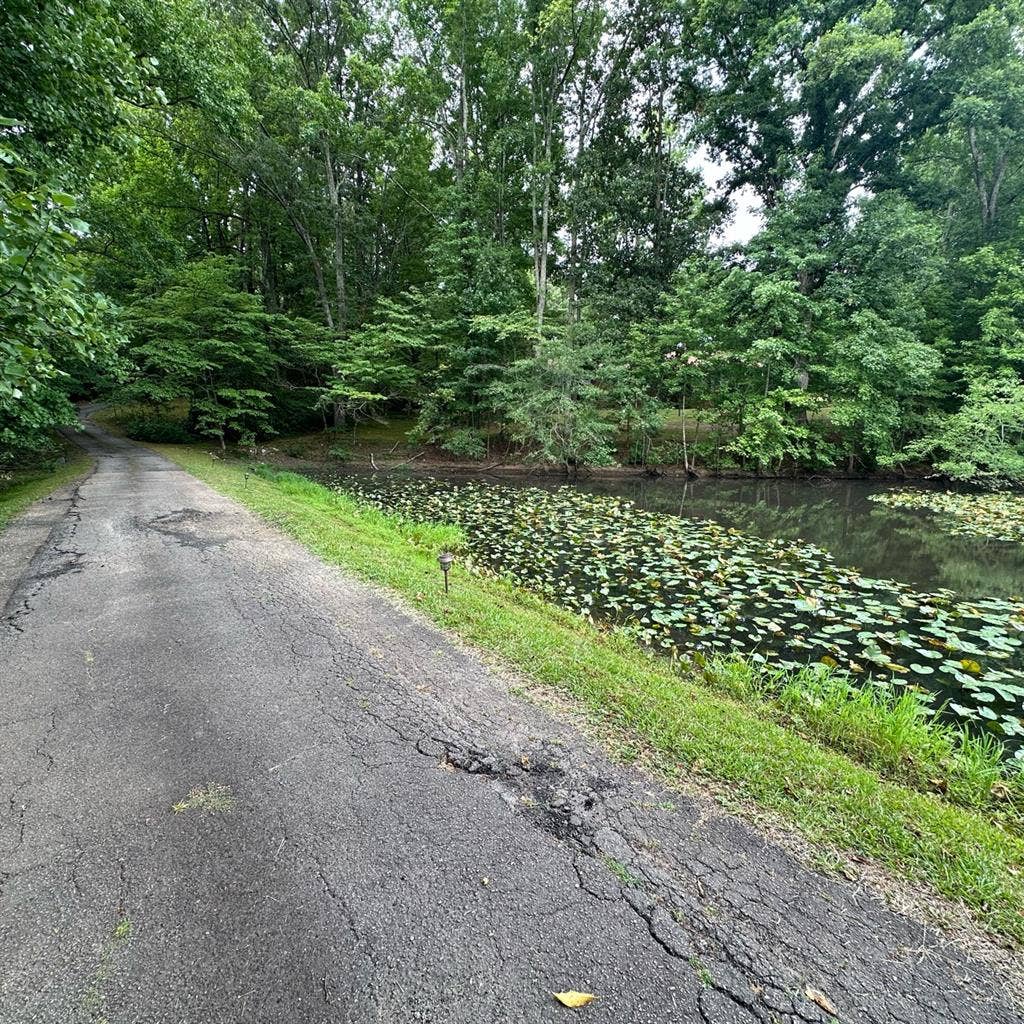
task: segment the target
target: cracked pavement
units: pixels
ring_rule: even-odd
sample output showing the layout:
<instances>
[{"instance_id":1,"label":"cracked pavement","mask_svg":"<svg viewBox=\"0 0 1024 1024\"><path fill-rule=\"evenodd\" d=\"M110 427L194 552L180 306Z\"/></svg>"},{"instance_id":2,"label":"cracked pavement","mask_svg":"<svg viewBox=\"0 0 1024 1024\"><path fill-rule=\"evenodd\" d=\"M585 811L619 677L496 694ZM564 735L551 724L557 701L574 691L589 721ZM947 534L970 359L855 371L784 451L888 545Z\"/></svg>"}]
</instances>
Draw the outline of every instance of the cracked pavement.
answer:
<instances>
[{"instance_id":1,"label":"cracked pavement","mask_svg":"<svg viewBox=\"0 0 1024 1024\"><path fill-rule=\"evenodd\" d=\"M613 763L573 727L516 696L508 679L384 596L337 570L163 459L90 425L81 440L98 465L80 486L34 506L0 538L0 593L6 601L0 636L0 1022L52 1024L284 1024L387 1021L444 1024L556 1021L787 1024L835 1020L807 992L823 992L844 1022L1013 1024L1024 1019L995 975L927 928L895 913L861 886L815 873L741 821ZM171 810L192 792L210 786L230 795L230 808ZM578 1012L558 1005L550 994L567 988L597 993L598 1000Z\"/></svg>"}]
</instances>

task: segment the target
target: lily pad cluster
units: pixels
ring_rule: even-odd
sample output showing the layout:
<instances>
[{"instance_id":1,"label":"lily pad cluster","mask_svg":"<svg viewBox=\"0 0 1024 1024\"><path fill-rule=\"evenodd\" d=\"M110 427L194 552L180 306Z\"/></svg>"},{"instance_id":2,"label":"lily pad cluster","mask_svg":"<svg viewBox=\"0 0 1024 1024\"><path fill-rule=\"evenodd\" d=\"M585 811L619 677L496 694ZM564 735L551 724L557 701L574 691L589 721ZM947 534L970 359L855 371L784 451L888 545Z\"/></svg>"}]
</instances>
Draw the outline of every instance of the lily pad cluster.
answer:
<instances>
[{"instance_id":1,"label":"lily pad cluster","mask_svg":"<svg viewBox=\"0 0 1024 1024\"><path fill-rule=\"evenodd\" d=\"M1024 543L1024 495L1004 493L967 494L963 493L901 489L870 495L869 500L898 508L926 510L941 516L946 530L955 535L980 536L1002 541Z\"/></svg>"},{"instance_id":2,"label":"lily pad cluster","mask_svg":"<svg viewBox=\"0 0 1024 1024\"><path fill-rule=\"evenodd\" d=\"M425 479L345 479L340 486L371 504L414 520L455 523L466 533L471 561L589 617L629 625L647 645L664 652L743 653L784 668L819 662L873 680L918 687L933 705L987 729L1024 751L1024 603L995 599L961 602L950 589L925 594L892 580L869 578L836 565L826 550L799 542L759 539L711 521L649 512L617 496L589 494L568 486L552 490L473 482L457 484Z\"/></svg>"}]
</instances>

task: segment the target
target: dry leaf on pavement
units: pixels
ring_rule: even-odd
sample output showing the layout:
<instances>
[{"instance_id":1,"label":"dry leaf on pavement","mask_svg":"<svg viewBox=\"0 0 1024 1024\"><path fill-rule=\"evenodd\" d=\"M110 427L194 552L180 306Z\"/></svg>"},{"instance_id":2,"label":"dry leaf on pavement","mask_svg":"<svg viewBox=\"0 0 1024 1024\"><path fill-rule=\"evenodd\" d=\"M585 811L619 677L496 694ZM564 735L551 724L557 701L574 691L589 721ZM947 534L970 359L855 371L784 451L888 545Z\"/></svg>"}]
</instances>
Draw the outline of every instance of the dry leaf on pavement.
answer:
<instances>
[{"instance_id":1,"label":"dry leaf on pavement","mask_svg":"<svg viewBox=\"0 0 1024 1024\"><path fill-rule=\"evenodd\" d=\"M580 992L570 990L565 992L553 993L554 997L561 1003L566 1006L573 1008L579 1008L587 1005L595 1000L596 996L590 993Z\"/></svg>"},{"instance_id":2,"label":"dry leaf on pavement","mask_svg":"<svg viewBox=\"0 0 1024 1024\"><path fill-rule=\"evenodd\" d=\"M815 1003L826 1012L833 1016L838 1017L838 1010L829 998L829 997L819 990L809 986L805 987L805 994L808 999Z\"/></svg>"}]
</instances>

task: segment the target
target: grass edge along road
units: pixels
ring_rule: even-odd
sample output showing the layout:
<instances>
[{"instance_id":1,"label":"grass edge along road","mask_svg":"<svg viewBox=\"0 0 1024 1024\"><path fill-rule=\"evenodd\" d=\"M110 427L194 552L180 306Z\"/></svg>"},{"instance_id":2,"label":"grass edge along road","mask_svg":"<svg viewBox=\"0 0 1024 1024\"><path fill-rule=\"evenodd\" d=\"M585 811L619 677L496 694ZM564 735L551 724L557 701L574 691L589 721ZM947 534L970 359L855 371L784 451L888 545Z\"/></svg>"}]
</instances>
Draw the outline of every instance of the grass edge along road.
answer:
<instances>
[{"instance_id":1,"label":"grass edge along road","mask_svg":"<svg viewBox=\"0 0 1024 1024\"><path fill-rule=\"evenodd\" d=\"M979 813L884 779L878 773L791 731L647 654L626 637L599 628L498 578L462 572L445 597L436 558L438 551L459 541L455 527L407 523L296 474L248 471L243 464L211 459L206 450L170 445L151 446L216 490L233 498L296 539L322 559L401 596L442 627L539 682L570 692L593 718L637 737L666 778L691 771L731 787L737 795L783 817L813 842L873 859L895 874L922 884L967 907L985 929L1020 946L1024 939L1024 840Z\"/></svg>"},{"instance_id":2,"label":"grass edge along road","mask_svg":"<svg viewBox=\"0 0 1024 1024\"><path fill-rule=\"evenodd\" d=\"M3 480L4 473L0 472L0 533L4 530L12 521L34 502L46 497L62 487L73 482L86 474L93 462L84 451L71 443L65 443L65 462L50 468L42 467L10 470L11 480Z\"/></svg>"}]
</instances>

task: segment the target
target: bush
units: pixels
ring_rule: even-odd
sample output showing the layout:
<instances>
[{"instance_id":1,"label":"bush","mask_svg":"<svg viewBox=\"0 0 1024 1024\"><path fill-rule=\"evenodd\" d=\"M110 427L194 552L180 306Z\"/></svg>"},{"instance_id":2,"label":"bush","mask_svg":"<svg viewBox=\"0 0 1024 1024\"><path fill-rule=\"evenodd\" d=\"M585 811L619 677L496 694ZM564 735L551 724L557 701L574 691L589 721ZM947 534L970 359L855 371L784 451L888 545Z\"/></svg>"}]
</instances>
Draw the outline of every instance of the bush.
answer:
<instances>
[{"instance_id":1,"label":"bush","mask_svg":"<svg viewBox=\"0 0 1024 1024\"><path fill-rule=\"evenodd\" d=\"M759 473L778 474L787 461L800 468L824 468L834 463L837 452L804 418L807 412L820 407L820 399L797 389L775 389L770 393L743 406L738 432L727 445L727 450L743 464L752 467Z\"/></svg>"},{"instance_id":2,"label":"bush","mask_svg":"<svg viewBox=\"0 0 1024 1024\"><path fill-rule=\"evenodd\" d=\"M454 429L442 442L440 446L443 450L457 457L476 459L483 459L486 454L486 443L483 432L469 428Z\"/></svg>"},{"instance_id":3,"label":"bush","mask_svg":"<svg viewBox=\"0 0 1024 1024\"><path fill-rule=\"evenodd\" d=\"M341 445L333 445L328 448L327 453L330 458L340 462L348 462L352 456L352 452L347 446Z\"/></svg>"},{"instance_id":4,"label":"bush","mask_svg":"<svg viewBox=\"0 0 1024 1024\"><path fill-rule=\"evenodd\" d=\"M691 457L716 471L739 469L739 463L727 447L733 435L721 429L717 429L708 435L695 442L692 449L693 453Z\"/></svg>"},{"instance_id":5,"label":"bush","mask_svg":"<svg viewBox=\"0 0 1024 1024\"><path fill-rule=\"evenodd\" d=\"M181 421L159 416L137 416L125 421L123 428L127 436L138 441L154 443L185 444L194 439Z\"/></svg>"},{"instance_id":6,"label":"bush","mask_svg":"<svg viewBox=\"0 0 1024 1024\"><path fill-rule=\"evenodd\" d=\"M668 440L659 442L652 446L647 458L647 464L654 466L662 466L683 465L688 454L692 461L695 446L691 444L688 451L681 442Z\"/></svg>"},{"instance_id":7,"label":"bush","mask_svg":"<svg viewBox=\"0 0 1024 1024\"><path fill-rule=\"evenodd\" d=\"M972 482L995 488L1024 484L1024 383L1011 371L993 375L981 375L971 380L962 406L957 413L936 418L929 433L907 445L903 451L884 460L884 464L898 464L903 460L929 459L938 471L953 480Z\"/></svg>"},{"instance_id":8,"label":"bush","mask_svg":"<svg viewBox=\"0 0 1024 1024\"><path fill-rule=\"evenodd\" d=\"M523 446L530 458L547 465L560 465L569 473L582 466L615 465L618 425L609 414L622 411L622 403L614 397L627 377L614 348L597 339L574 332L530 337L532 354L506 368L499 379L487 388L492 407L501 411L510 440Z\"/></svg>"},{"instance_id":9,"label":"bush","mask_svg":"<svg viewBox=\"0 0 1024 1024\"><path fill-rule=\"evenodd\" d=\"M0 470L28 468L51 470L64 461L63 450L55 437L47 432L34 437L27 436L14 438L11 444L5 444L6 439L0 429Z\"/></svg>"}]
</instances>

